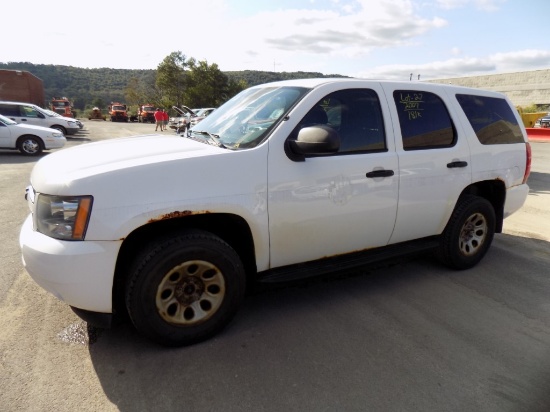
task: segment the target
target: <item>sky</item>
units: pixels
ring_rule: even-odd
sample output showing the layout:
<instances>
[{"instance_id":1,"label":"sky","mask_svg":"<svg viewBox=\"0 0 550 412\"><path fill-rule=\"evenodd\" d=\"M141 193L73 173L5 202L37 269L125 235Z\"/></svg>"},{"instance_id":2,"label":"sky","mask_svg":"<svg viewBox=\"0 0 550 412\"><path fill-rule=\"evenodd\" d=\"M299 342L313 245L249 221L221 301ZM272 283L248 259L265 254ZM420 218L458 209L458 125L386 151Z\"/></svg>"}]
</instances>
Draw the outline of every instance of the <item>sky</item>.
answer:
<instances>
[{"instance_id":1,"label":"sky","mask_svg":"<svg viewBox=\"0 0 550 412\"><path fill-rule=\"evenodd\" d=\"M23 62L90 68L136 69L155 69L171 52L180 52L188 58L215 64L223 71L256 70L282 72L304 71L364 78L397 80L450 78L550 69L550 28L548 0L242 0L218 0L102 1L53 2L41 0L26 0L24 17L19 13L20 3L11 1L3 6L4 16L21 16L17 18L3 18L0 27L1 38L5 39L0 49L0 63Z\"/></svg>"}]
</instances>

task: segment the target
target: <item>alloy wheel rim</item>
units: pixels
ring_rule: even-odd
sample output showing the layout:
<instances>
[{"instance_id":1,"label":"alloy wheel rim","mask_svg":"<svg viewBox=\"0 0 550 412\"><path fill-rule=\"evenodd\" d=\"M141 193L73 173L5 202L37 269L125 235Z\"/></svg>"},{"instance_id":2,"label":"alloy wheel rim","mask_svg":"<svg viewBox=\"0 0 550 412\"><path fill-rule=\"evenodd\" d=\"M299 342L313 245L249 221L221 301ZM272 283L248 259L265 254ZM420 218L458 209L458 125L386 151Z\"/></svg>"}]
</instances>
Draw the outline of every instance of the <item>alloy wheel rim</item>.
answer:
<instances>
[{"instance_id":1,"label":"alloy wheel rim","mask_svg":"<svg viewBox=\"0 0 550 412\"><path fill-rule=\"evenodd\" d=\"M487 221L484 215L480 213L474 213L466 220L461 230L459 238L459 250L466 256L471 256L476 254L484 244L488 231L488 226Z\"/></svg>"},{"instance_id":2,"label":"alloy wheel rim","mask_svg":"<svg viewBox=\"0 0 550 412\"><path fill-rule=\"evenodd\" d=\"M179 326L192 326L203 322L211 318L218 310L224 300L225 292L225 281L222 273L216 266L209 262L200 260L194 260L185 262L173 268L164 276L157 289L156 298L156 305L159 315L168 323Z\"/></svg>"}]
</instances>

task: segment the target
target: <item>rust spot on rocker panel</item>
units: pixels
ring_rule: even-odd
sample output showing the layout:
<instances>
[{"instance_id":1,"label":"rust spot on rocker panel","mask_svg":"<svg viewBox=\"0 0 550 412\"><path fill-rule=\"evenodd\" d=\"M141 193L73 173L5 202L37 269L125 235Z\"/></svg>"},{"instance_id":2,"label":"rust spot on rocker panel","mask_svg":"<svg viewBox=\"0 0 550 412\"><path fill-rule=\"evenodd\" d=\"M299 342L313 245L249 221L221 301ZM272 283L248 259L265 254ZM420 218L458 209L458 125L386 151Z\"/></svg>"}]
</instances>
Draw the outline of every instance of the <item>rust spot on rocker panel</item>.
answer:
<instances>
[{"instance_id":1,"label":"rust spot on rocker panel","mask_svg":"<svg viewBox=\"0 0 550 412\"><path fill-rule=\"evenodd\" d=\"M183 211L176 211L161 215L159 217L150 219L147 223L151 223L159 221L172 219L177 218L184 217L192 215L204 214L211 213L208 211L194 211L187 210Z\"/></svg>"}]
</instances>

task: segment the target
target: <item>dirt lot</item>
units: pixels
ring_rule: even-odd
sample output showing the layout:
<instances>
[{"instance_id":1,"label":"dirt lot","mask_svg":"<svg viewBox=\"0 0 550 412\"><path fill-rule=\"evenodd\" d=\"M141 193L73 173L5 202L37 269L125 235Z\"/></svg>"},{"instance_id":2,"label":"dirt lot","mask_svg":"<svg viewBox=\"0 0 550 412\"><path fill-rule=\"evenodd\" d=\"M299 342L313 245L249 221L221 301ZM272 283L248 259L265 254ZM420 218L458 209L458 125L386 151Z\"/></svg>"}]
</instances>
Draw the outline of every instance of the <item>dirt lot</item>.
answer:
<instances>
[{"instance_id":1,"label":"dirt lot","mask_svg":"<svg viewBox=\"0 0 550 412\"><path fill-rule=\"evenodd\" d=\"M497 235L490 253L476 268L462 272L447 271L430 258L404 260L334 278L265 291L248 297L243 308L226 332L205 343L186 348L167 350L144 341L127 323L108 330L89 330L66 305L39 288L22 269L17 239L19 229L28 211L23 196L34 161L14 152L0 151L0 331L0 411L8 411L283 411L325 410L330 411L550 411L550 316L548 268L550 264L550 144L533 144L534 160L530 194L524 208L505 222L505 234ZM115 137L154 133L154 125L85 121L86 129L69 141L68 146Z\"/></svg>"}]
</instances>

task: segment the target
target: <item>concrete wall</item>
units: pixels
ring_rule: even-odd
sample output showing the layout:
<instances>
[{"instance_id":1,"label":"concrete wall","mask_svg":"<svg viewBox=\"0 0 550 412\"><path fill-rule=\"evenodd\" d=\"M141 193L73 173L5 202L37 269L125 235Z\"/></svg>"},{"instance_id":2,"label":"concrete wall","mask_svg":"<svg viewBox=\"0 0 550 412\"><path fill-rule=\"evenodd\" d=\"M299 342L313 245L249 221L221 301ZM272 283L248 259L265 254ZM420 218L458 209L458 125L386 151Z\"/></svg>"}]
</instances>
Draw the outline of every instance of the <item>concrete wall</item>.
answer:
<instances>
[{"instance_id":1,"label":"concrete wall","mask_svg":"<svg viewBox=\"0 0 550 412\"><path fill-rule=\"evenodd\" d=\"M550 69L522 72L455 78L429 80L429 82L442 83L449 83L457 85L496 91L506 94L511 100L515 106L520 106L525 107L533 104L550 106Z\"/></svg>"}]
</instances>

